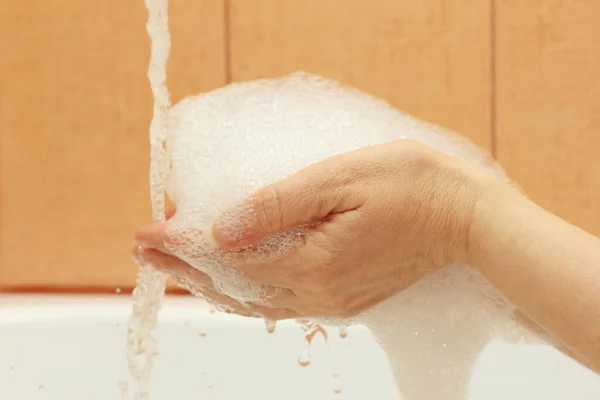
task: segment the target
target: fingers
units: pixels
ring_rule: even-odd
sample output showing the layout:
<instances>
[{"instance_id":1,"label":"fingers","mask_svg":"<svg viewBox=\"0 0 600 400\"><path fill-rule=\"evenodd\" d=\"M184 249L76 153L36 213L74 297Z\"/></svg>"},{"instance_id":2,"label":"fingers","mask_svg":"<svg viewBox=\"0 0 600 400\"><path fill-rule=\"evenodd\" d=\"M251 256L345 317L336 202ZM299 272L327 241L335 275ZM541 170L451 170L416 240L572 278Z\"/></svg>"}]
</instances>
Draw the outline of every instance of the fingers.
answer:
<instances>
[{"instance_id":1,"label":"fingers","mask_svg":"<svg viewBox=\"0 0 600 400\"><path fill-rule=\"evenodd\" d=\"M245 276L253 281L265 286L287 289L291 289L291 284L290 271L292 271L293 260L289 257L285 257L274 263L247 263L239 260L233 266Z\"/></svg>"},{"instance_id":2,"label":"fingers","mask_svg":"<svg viewBox=\"0 0 600 400\"><path fill-rule=\"evenodd\" d=\"M282 257L265 262L259 262L252 260L252 254L248 257L240 257L232 265L246 276L254 281L262 284L281 288L292 289L297 293L296 289L311 288L314 280L318 280L320 276L328 273L332 268L332 255L339 241L339 230L343 230L328 227L324 224L305 235L304 239Z\"/></svg>"},{"instance_id":3,"label":"fingers","mask_svg":"<svg viewBox=\"0 0 600 400\"><path fill-rule=\"evenodd\" d=\"M290 273L298 270L298 257L294 255L298 249L292 250L289 255L272 263L261 263L256 261L254 252L246 253L242 250L236 252L235 263L245 275L261 284L282 289L261 302L245 305L215 290L211 277L194 268L179 258L172 256L165 246L169 239L165 231L165 224L154 223L142 227L135 233L135 241L141 248L134 249L134 256L168 274L177 285L189 291L194 295L205 298L210 303L227 306L230 312L246 316L260 316L273 321L292 318L307 317L305 304L287 287L292 281ZM175 212L169 212L168 218L172 217Z\"/></svg>"},{"instance_id":4,"label":"fingers","mask_svg":"<svg viewBox=\"0 0 600 400\"><path fill-rule=\"evenodd\" d=\"M212 287L212 279L206 274L192 267L184 261L155 249L142 249L136 248L134 251L134 257L135 257L163 272L167 273L172 276L176 276L182 279L189 280L199 287Z\"/></svg>"},{"instance_id":5,"label":"fingers","mask_svg":"<svg viewBox=\"0 0 600 400\"><path fill-rule=\"evenodd\" d=\"M274 321L300 317L299 313L291 309L285 308L285 304L294 305L298 303L296 296L290 291L278 292L271 297L272 301L268 300L261 304L250 304L246 306L232 298L215 290L211 277L192 267L183 261L154 249L141 249L136 246L133 251L133 256L140 261L168 274L175 284L182 288L214 305L222 311L252 317L262 317Z\"/></svg>"},{"instance_id":6,"label":"fingers","mask_svg":"<svg viewBox=\"0 0 600 400\"><path fill-rule=\"evenodd\" d=\"M159 250L165 253L169 253L166 249L164 243L166 242L167 238L165 231L165 224L154 223L141 227L135 234L135 240L138 245L144 248L151 248ZM177 209L172 209L166 212L166 219L169 220L175 215Z\"/></svg>"},{"instance_id":7,"label":"fingers","mask_svg":"<svg viewBox=\"0 0 600 400\"><path fill-rule=\"evenodd\" d=\"M171 255L165 244L168 240L165 230L165 225L156 223L144 226L137 231L135 235L135 240L137 245L145 249L143 254L138 252L137 255L141 257L143 256L152 259L151 263L161 270L163 265L174 273L178 272L185 273L196 274L200 272L183 261ZM241 251L230 254L233 266L238 266L241 272L250 278L254 277L260 279L257 281L264 285L278 287L286 287L285 282L288 278L285 272L291 270L292 266L284 259L282 264L275 268L266 264L257 261L255 252L248 252ZM196 276L200 281L206 277L203 273L204 277Z\"/></svg>"},{"instance_id":8,"label":"fingers","mask_svg":"<svg viewBox=\"0 0 600 400\"><path fill-rule=\"evenodd\" d=\"M208 303L213 305L221 311L228 313L234 313L242 316L253 317L258 317L259 315L235 300L213 289L206 288L202 292L200 296L196 295L205 299ZM174 282L183 288L187 290L185 282L179 282L174 278Z\"/></svg>"},{"instance_id":9,"label":"fingers","mask_svg":"<svg viewBox=\"0 0 600 400\"><path fill-rule=\"evenodd\" d=\"M147 249L155 249L165 253L169 254L168 250L166 249L165 244L167 237L165 230L165 224L155 223L148 225L139 228L135 234L135 242L140 246Z\"/></svg>"},{"instance_id":10,"label":"fingers","mask_svg":"<svg viewBox=\"0 0 600 400\"><path fill-rule=\"evenodd\" d=\"M290 228L318 221L333 213L338 213L354 209L360 205L358 197L350 190L349 185L355 177L341 168L332 166L332 161L326 161L311 166L281 181L265 187L254 194L233 211L225 213L218 217L213 226L212 233L216 241L223 247L228 248L246 246L274 233ZM242 215L243 213L243 224L239 224Z\"/></svg>"},{"instance_id":11,"label":"fingers","mask_svg":"<svg viewBox=\"0 0 600 400\"><path fill-rule=\"evenodd\" d=\"M175 257L163 253L154 249L141 249L136 247L134 250L134 257L146 264L152 265L155 268L168 274L174 283L193 294L206 300L210 303L218 306L220 305L228 307L223 311L234 312L239 315L248 316L252 316L248 309L235 300L225 295L214 290L212 279L206 274L192 267L183 261Z\"/></svg>"}]
</instances>

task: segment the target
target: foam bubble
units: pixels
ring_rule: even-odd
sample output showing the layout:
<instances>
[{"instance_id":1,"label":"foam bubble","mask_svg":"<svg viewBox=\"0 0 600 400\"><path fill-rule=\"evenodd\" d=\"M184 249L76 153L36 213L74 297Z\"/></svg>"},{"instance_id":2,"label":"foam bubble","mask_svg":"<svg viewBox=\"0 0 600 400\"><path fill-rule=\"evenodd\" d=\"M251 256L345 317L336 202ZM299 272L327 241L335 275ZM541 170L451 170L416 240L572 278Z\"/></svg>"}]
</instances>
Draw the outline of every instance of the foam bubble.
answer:
<instances>
[{"instance_id":1,"label":"foam bubble","mask_svg":"<svg viewBox=\"0 0 600 400\"><path fill-rule=\"evenodd\" d=\"M195 267L211 276L218 290L240 301L253 301L265 297L270 291L246 279L230 266L236 253L216 248L206 234L215 218L223 212L237 208L237 212L229 214L227 226L232 237L240 234L254 211L250 206L238 207L243 200L262 187L288 176L309 165L340 153L401 139L411 139L504 176L503 170L485 153L464 139L445 130L402 113L382 100L328 80L302 73L296 73L286 77L235 84L207 93L185 99L174 107L171 113L167 143L171 165L168 192L177 205L177 214L168 222L169 250ZM353 323L363 323L371 329L389 356L401 391L406 398L464 399L471 370L483 347L494 337L517 329L510 316L512 308L484 278L469 266L450 266L421 280L407 290L369 310L352 321L330 319L326 321L344 326ZM244 251L258 258L274 259L287 253L307 228L301 227L272 236Z\"/></svg>"}]
</instances>

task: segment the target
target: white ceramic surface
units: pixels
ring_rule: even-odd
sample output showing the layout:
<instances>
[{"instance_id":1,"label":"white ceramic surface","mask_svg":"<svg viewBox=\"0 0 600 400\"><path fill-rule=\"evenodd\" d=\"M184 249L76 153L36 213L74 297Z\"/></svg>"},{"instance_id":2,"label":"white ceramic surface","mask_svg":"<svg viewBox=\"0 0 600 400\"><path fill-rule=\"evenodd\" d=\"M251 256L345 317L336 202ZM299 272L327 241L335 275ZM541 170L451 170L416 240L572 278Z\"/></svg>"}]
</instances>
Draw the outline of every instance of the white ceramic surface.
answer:
<instances>
[{"instance_id":1,"label":"white ceramic surface","mask_svg":"<svg viewBox=\"0 0 600 400\"><path fill-rule=\"evenodd\" d=\"M360 327L350 328L348 338L341 339L335 329L329 329L329 348L319 335L313 343L311 364L304 369L297 362L306 346L301 328L292 322L281 323L274 334L268 334L261 321L210 313L208 308L195 298L167 298L156 335L159 349L152 387L152 400L222 399L301 400L337 399L342 400L399 400L386 358L368 332ZM125 352L127 321L130 310L130 296L117 294L98 296L56 296L0 295L0 400L61 400L122 400L119 381L128 379ZM553 349L539 346L492 343L483 354L472 381L470 400L526 399L563 400L600 400L600 377L573 362ZM341 386L341 394L333 393L336 386ZM341 374L337 381L332 375Z\"/></svg>"}]
</instances>

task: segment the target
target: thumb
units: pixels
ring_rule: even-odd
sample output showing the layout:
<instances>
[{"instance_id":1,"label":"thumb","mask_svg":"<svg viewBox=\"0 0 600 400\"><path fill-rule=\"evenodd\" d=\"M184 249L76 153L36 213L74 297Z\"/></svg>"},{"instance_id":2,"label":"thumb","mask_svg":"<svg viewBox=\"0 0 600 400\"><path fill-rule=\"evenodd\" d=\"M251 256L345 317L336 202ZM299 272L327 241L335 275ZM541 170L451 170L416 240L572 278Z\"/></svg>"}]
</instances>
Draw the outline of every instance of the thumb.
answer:
<instances>
[{"instance_id":1,"label":"thumb","mask_svg":"<svg viewBox=\"0 0 600 400\"><path fill-rule=\"evenodd\" d=\"M220 246L230 248L245 246L253 243L272 234L297 226L312 222L321 220L331 214L340 213L358 208L358 196L353 194L347 174L336 174L314 165L276 183L264 187L248 198L232 211L220 215L213 224L212 231L213 237Z\"/></svg>"}]
</instances>

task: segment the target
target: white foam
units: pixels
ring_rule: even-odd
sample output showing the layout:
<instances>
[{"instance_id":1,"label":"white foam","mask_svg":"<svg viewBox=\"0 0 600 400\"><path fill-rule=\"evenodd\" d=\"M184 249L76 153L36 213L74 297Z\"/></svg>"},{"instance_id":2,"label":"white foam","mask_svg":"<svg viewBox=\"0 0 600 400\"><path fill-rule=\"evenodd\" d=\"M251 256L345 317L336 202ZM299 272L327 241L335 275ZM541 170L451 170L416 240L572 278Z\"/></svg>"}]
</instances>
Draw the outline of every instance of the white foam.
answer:
<instances>
[{"instance_id":1,"label":"white foam","mask_svg":"<svg viewBox=\"0 0 600 400\"><path fill-rule=\"evenodd\" d=\"M216 248L204 234L218 215L233 208L258 189L283 178L311 164L337 154L399 139L412 139L445 153L465 160L503 176L503 170L485 153L464 139L431 124L423 122L397 110L381 100L328 80L302 73L297 73L283 78L234 84L218 90L185 99L172 109L167 146L171 163L168 191L177 206L177 213L168 223L169 249L196 268L210 275L220 291L241 301L255 300L265 296L266 289L247 280L230 267L232 253ZM407 399L464 399L471 370L479 354L491 339L518 329L510 317L512 308L484 278L469 266L450 266L418 282L410 288L351 321L325 321L345 325L352 322L364 323L374 332L390 358L401 391ZM257 257L276 258L287 252L304 228L300 227L271 237L250 249ZM241 232L246 218L255 210L243 209L240 214L232 214L229 227L233 234Z\"/></svg>"}]
</instances>

